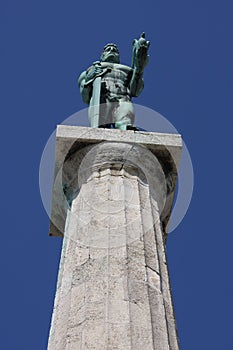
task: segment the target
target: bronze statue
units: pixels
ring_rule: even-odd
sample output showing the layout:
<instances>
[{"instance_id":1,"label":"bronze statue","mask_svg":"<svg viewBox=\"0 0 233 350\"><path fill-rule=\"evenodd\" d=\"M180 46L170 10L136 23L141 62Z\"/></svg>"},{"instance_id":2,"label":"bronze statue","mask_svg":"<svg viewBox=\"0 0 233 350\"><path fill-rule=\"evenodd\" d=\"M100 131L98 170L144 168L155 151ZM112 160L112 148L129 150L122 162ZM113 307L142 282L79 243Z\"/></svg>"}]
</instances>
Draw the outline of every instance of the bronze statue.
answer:
<instances>
[{"instance_id":1,"label":"bronze statue","mask_svg":"<svg viewBox=\"0 0 233 350\"><path fill-rule=\"evenodd\" d=\"M133 40L132 67L120 64L119 52L117 47L114 43L107 44L104 48L99 61L95 62L85 71L79 77L78 82L83 101L89 105L89 119L91 127L114 127L122 130L131 129L135 129L133 125L135 117L133 105L130 98L139 96L144 86L144 83L142 78L144 69L148 62L148 50L150 42L145 40L145 33L142 33L140 40Z\"/></svg>"}]
</instances>

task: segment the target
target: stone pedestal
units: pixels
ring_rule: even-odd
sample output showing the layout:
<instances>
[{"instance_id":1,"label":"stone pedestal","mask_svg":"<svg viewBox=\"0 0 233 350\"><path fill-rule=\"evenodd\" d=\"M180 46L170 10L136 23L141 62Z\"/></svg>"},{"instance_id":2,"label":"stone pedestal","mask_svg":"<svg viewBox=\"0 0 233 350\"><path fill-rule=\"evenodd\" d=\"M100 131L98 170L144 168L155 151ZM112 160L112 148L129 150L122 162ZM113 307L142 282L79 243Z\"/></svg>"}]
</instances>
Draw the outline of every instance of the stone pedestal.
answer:
<instances>
[{"instance_id":1,"label":"stone pedestal","mask_svg":"<svg viewBox=\"0 0 233 350\"><path fill-rule=\"evenodd\" d=\"M181 148L181 139L179 135L88 128L65 126L58 126L57 135L55 172L51 218L50 235L63 235L63 246L49 340L48 350L154 350L172 350L179 349L164 245L166 238L166 232L172 205L177 175L177 169Z\"/></svg>"}]
</instances>

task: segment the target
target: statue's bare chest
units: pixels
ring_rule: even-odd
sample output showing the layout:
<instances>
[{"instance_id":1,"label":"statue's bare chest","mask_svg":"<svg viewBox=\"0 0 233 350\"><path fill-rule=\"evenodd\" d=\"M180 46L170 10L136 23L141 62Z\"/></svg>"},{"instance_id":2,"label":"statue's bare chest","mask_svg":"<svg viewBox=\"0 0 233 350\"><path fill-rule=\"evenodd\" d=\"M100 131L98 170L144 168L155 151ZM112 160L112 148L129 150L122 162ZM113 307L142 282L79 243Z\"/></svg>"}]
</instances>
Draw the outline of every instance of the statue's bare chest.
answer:
<instances>
[{"instance_id":1,"label":"statue's bare chest","mask_svg":"<svg viewBox=\"0 0 233 350\"><path fill-rule=\"evenodd\" d=\"M132 68L129 67L121 64L110 63L106 62L101 62L101 65L103 69L108 69L108 72L103 76L103 80L112 80L117 81L120 83L126 84L127 82L130 78L132 74Z\"/></svg>"}]
</instances>

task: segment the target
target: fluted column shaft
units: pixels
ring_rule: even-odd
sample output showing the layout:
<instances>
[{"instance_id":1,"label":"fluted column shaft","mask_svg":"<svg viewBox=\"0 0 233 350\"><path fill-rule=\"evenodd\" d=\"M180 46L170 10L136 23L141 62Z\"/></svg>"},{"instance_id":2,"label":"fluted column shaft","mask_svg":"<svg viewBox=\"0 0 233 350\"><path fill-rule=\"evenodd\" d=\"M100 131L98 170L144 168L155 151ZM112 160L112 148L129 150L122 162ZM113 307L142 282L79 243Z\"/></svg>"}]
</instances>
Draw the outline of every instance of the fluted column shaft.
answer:
<instances>
[{"instance_id":1,"label":"fluted column shaft","mask_svg":"<svg viewBox=\"0 0 233 350\"><path fill-rule=\"evenodd\" d=\"M148 150L142 147L123 143L106 142L96 145L89 146L72 154L64 163L63 180L66 185L67 198L71 204L68 211L59 272L48 350L108 350L112 349L127 350L174 350L179 349L176 330L162 229L160 219L166 199L166 183L162 169L156 157ZM151 167L155 168L151 177Z\"/></svg>"}]
</instances>

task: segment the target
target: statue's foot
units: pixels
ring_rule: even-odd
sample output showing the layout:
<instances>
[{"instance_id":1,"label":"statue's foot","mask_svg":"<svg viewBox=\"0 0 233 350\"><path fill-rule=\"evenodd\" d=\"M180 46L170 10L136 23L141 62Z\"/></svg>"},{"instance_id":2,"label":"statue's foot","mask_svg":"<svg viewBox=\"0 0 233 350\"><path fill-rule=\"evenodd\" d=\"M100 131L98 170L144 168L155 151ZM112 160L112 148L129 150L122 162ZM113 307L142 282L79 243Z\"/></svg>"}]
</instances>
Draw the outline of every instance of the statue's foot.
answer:
<instances>
[{"instance_id":1,"label":"statue's foot","mask_svg":"<svg viewBox=\"0 0 233 350\"><path fill-rule=\"evenodd\" d=\"M121 122L115 122L115 128L118 129L123 130L127 130L127 124L125 124Z\"/></svg>"}]
</instances>

